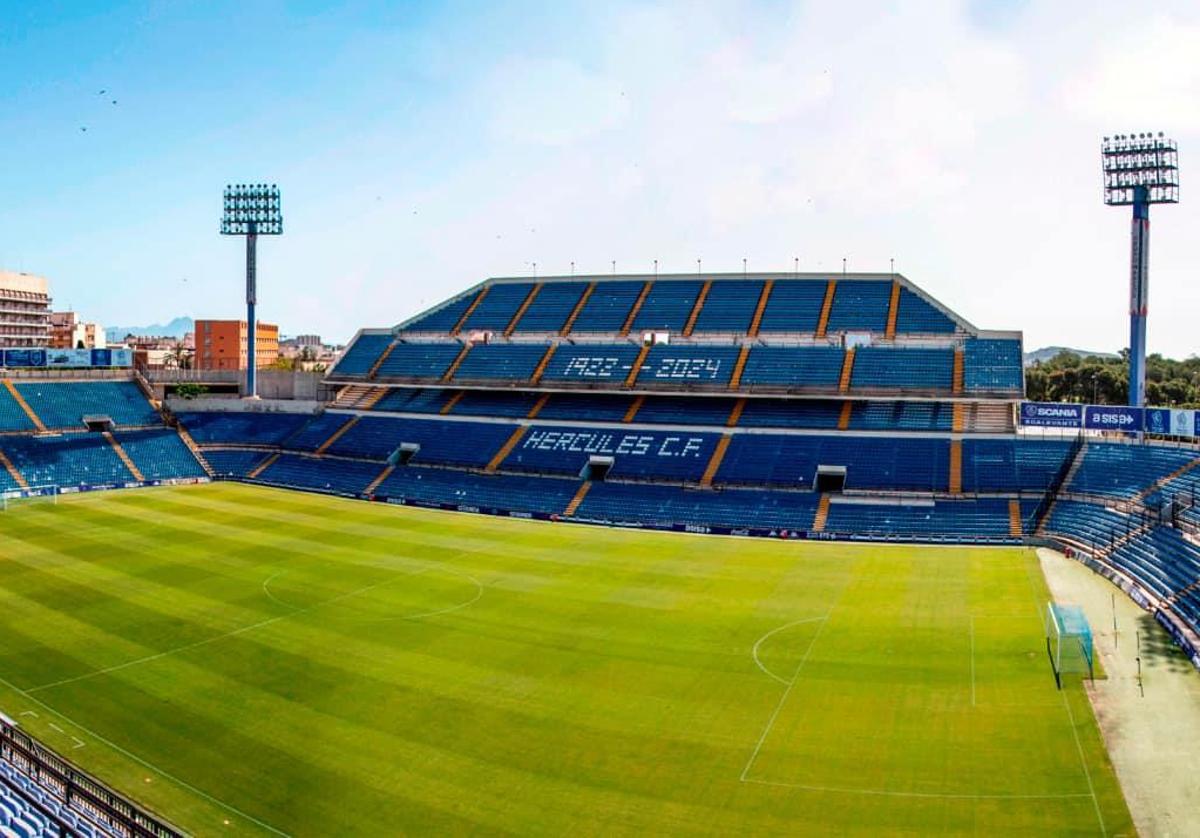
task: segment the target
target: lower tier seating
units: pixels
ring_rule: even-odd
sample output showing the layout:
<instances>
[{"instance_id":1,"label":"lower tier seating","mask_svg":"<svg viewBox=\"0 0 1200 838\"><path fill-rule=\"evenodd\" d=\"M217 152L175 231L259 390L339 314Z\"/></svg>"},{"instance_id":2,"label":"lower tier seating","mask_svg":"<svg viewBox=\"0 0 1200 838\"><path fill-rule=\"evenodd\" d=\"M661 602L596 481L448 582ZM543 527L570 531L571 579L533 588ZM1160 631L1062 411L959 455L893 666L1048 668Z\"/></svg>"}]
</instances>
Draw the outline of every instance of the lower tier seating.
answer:
<instances>
[{"instance_id":1,"label":"lower tier seating","mask_svg":"<svg viewBox=\"0 0 1200 838\"><path fill-rule=\"evenodd\" d=\"M311 414L279 413L204 412L179 412L176 417L184 424L196 444L221 443L233 443L271 445L281 445L311 419Z\"/></svg>"},{"instance_id":2,"label":"lower tier seating","mask_svg":"<svg viewBox=\"0 0 1200 838\"><path fill-rule=\"evenodd\" d=\"M845 534L871 534L883 537L894 536L962 537L966 536L1007 538L1010 534L1009 503L1004 497L964 501L940 500L921 503L879 503L831 502L825 532Z\"/></svg>"},{"instance_id":3,"label":"lower tier seating","mask_svg":"<svg viewBox=\"0 0 1200 838\"><path fill-rule=\"evenodd\" d=\"M206 473L190 450L174 430L163 428L123 432L116 432L114 436L146 480L167 480L205 477Z\"/></svg>"},{"instance_id":4,"label":"lower tier seating","mask_svg":"<svg viewBox=\"0 0 1200 838\"><path fill-rule=\"evenodd\" d=\"M1139 445L1116 443L1088 443L1079 467L1066 489L1072 492L1119 497L1127 497L1149 488L1158 481L1191 464L1198 458L1194 450L1151 445Z\"/></svg>"},{"instance_id":5,"label":"lower tier seating","mask_svg":"<svg viewBox=\"0 0 1200 838\"><path fill-rule=\"evenodd\" d=\"M245 477L273 454L259 450L223 449L225 450L207 449L202 453L216 475L228 477Z\"/></svg>"}]
</instances>

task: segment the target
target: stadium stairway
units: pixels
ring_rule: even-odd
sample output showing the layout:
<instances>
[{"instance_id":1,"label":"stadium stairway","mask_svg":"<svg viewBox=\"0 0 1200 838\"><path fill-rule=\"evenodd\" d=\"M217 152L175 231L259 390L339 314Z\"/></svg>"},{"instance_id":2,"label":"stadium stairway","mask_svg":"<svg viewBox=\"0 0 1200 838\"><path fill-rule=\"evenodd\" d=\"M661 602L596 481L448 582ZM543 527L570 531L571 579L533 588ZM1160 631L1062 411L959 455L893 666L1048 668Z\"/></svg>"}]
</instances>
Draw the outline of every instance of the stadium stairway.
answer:
<instances>
[{"instance_id":1,"label":"stadium stairway","mask_svg":"<svg viewBox=\"0 0 1200 838\"><path fill-rule=\"evenodd\" d=\"M1081 467L1086 455L1088 444L1085 439L1076 452L1074 458L1065 475L1060 485L1060 491L1071 484ZM1044 515L1036 534L1040 536L1046 534L1046 527L1053 515L1058 501L1057 495L1051 502Z\"/></svg>"},{"instance_id":2,"label":"stadium stairway","mask_svg":"<svg viewBox=\"0 0 1200 838\"><path fill-rule=\"evenodd\" d=\"M44 432L48 429L40 417L33 410L23 396L15 386L11 379L3 379L4 386L38 431Z\"/></svg>"},{"instance_id":3,"label":"stadium stairway","mask_svg":"<svg viewBox=\"0 0 1200 838\"><path fill-rule=\"evenodd\" d=\"M176 422L176 430L185 446L189 449L201 467L209 477L214 477L216 473L191 435L183 425L184 424Z\"/></svg>"},{"instance_id":4,"label":"stadium stairway","mask_svg":"<svg viewBox=\"0 0 1200 838\"><path fill-rule=\"evenodd\" d=\"M1010 499L1008 504L1009 520L1009 534L1015 537L1019 537L1023 535L1023 528L1020 501L1016 499Z\"/></svg>"},{"instance_id":5,"label":"stadium stairway","mask_svg":"<svg viewBox=\"0 0 1200 838\"><path fill-rule=\"evenodd\" d=\"M593 485L591 481L583 481L565 509L563 514L567 517L573 517L585 499Z\"/></svg>"},{"instance_id":6,"label":"stadium stairway","mask_svg":"<svg viewBox=\"0 0 1200 838\"><path fill-rule=\"evenodd\" d=\"M315 453L319 455L323 454L361 420L362 416L354 415L346 422L339 427L322 443L317 448Z\"/></svg>"},{"instance_id":7,"label":"stadium stairway","mask_svg":"<svg viewBox=\"0 0 1200 838\"><path fill-rule=\"evenodd\" d=\"M108 431L104 431L103 436L113 449L135 480L141 482L145 481L145 477L141 471L133 461L118 440Z\"/></svg>"},{"instance_id":8,"label":"stadium stairway","mask_svg":"<svg viewBox=\"0 0 1200 838\"><path fill-rule=\"evenodd\" d=\"M28 484L24 477L15 466L4 451L0 448L0 462L8 473L15 484L22 489L29 489Z\"/></svg>"},{"instance_id":9,"label":"stadium stairway","mask_svg":"<svg viewBox=\"0 0 1200 838\"><path fill-rule=\"evenodd\" d=\"M822 494L814 517L813 528L813 532L824 532L828 520L831 501L829 494Z\"/></svg>"},{"instance_id":10,"label":"stadium stairway","mask_svg":"<svg viewBox=\"0 0 1200 838\"><path fill-rule=\"evenodd\" d=\"M392 473L397 466L389 463L375 479L365 487L364 493L368 495L373 495L378 488Z\"/></svg>"},{"instance_id":11,"label":"stadium stairway","mask_svg":"<svg viewBox=\"0 0 1200 838\"><path fill-rule=\"evenodd\" d=\"M247 473L246 477L251 480L256 479L265 471L281 458L281 453L274 453L249 472Z\"/></svg>"}]
</instances>

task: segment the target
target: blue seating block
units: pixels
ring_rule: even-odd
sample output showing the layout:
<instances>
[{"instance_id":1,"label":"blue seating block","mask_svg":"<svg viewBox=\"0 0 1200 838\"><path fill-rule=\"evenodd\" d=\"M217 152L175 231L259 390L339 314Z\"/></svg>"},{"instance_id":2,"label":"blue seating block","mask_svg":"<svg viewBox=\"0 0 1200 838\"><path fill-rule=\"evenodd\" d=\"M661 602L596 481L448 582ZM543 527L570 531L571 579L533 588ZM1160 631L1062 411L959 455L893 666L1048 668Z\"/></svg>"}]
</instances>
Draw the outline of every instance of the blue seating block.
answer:
<instances>
[{"instance_id":1,"label":"blue seating block","mask_svg":"<svg viewBox=\"0 0 1200 838\"><path fill-rule=\"evenodd\" d=\"M335 366L331 374L335 376L365 376L393 339L390 333L382 334L360 334L356 340L351 343Z\"/></svg>"},{"instance_id":2,"label":"blue seating block","mask_svg":"<svg viewBox=\"0 0 1200 838\"><path fill-rule=\"evenodd\" d=\"M694 333L711 332L722 332L745 333L751 324L764 283L759 280L714 280L694 326Z\"/></svg>"},{"instance_id":3,"label":"blue seating block","mask_svg":"<svg viewBox=\"0 0 1200 838\"><path fill-rule=\"evenodd\" d=\"M767 347L757 346L750 351L741 378L742 386L765 385L795 388L834 388L838 386L845 354L841 348L821 346L813 347Z\"/></svg>"},{"instance_id":4,"label":"blue seating block","mask_svg":"<svg viewBox=\"0 0 1200 838\"><path fill-rule=\"evenodd\" d=\"M654 282L635 318L632 327L634 331L649 330L667 330L680 333L684 328L701 290L703 283L697 280L664 280Z\"/></svg>"},{"instance_id":5,"label":"blue seating block","mask_svg":"<svg viewBox=\"0 0 1200 838\"><path fill-rule=\"evenodd\" d=\"M454 381L491 380L525 381L531 378L548 347L542 344L501 344L475 345L467 354L455 373Z\"/></svg>"},{"instance_id":6,"label":"blue seating block","mask_svg":"<svg viewBox=\"0 0 1200 838\"><path fill-rule=\"evenodd\" d=\"M537 295L522 316L516 327L515 332L559 332L574 309L587 286L588 282L552 282L544 283Z\"/></svg>"},{"instance_id":7,"label":"blue seating block","mask_svg":"<svg viewBox=\"0 0 1200 838\"><path fill-rule=\"evenodd\" d=\"M964 370L963 387L969 391L1009 391L1019 393L1023 392L1023 361L1020 341L1014 340L981 338L967 341L964 347Z\"/></svg>"},{"instance_id":8,"label":"blue seating block","mask_svg":"<svg viewBox=\"0 0 1200 838\"><path fill-rule=\"evenodd\" d=\"M467 319L462 327L464 331L478 330L504 331L532 290L533 283L525 282L509 283L492 283L486 294Z\"/></svg>"}]
</instances>

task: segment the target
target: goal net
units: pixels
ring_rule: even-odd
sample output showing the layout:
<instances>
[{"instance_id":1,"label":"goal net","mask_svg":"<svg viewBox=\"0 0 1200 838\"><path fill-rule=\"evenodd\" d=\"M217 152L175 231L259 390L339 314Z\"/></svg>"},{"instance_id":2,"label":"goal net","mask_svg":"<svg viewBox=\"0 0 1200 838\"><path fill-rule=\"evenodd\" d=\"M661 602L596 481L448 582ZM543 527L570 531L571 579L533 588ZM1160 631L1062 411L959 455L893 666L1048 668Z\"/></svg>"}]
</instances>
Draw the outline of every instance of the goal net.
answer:
<instances>
[{"instance_id":1,"label":"goal net","mask_svg":"<svg viewBox=\"0 0 1200 838\"><path fill-rule=\"evenodd\" d=\"M1062 688L1063 676L1070 674L1086 675L1094 681L1094 651L1092 634L1088 620L1079 606L1049 602L1047 606L1046 619L1046 638L1047 650L1058 686Z\"/></svg>"},{"instance_id":2,"label":"goal net","mask_svg":"<svg viewBox=\"0 0 1200 838\"><path fill-rule=\"evenodd\" d=\"M42 486L32 486L25 488L13 489L0 493L0 510L7 511L14 507L32 504L39 504L43 503L56 504L60 491L57 485L44 485Z\"/></svg>"}]
</instances>

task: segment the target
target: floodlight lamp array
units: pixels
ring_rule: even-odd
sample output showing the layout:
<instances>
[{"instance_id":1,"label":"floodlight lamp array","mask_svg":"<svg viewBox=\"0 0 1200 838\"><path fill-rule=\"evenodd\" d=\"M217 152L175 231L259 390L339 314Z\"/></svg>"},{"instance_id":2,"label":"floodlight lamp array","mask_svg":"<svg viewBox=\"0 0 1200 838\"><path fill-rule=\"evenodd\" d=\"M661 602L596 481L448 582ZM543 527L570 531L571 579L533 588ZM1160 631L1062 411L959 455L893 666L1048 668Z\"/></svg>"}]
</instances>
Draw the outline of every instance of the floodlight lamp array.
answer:
<instances>
[{"instance_id":1,"label":"floodlight lamp array","mask_svg":"<svg viewBox=\"0 0 1200 838\"><path fill-rule=\"evenodd\" d=\"M224 212L221 224L221 233L227 235L244 235L254 233L262 235L278 235L283 233L280 195L279 188L273 184L236 184L226 186L224 193Z\"/></svg>"},{"instance_id":2,"label":"floodlight lamp array","mask_svg":"<svg viewBox=\"0 0 1200 838\"><path fill-rule=\"evenodd\" d=\"M1166 139L1160 131L1157 135L1151 133L1122 134L1104 138L1102 145L1102 163L1104 182L1104 200L1107 205L1127 205L1139 202L1152 203L1177 203L1179 199L1179 180L1177 146L1173 140Z\"/></svg>"}]
</instances>

